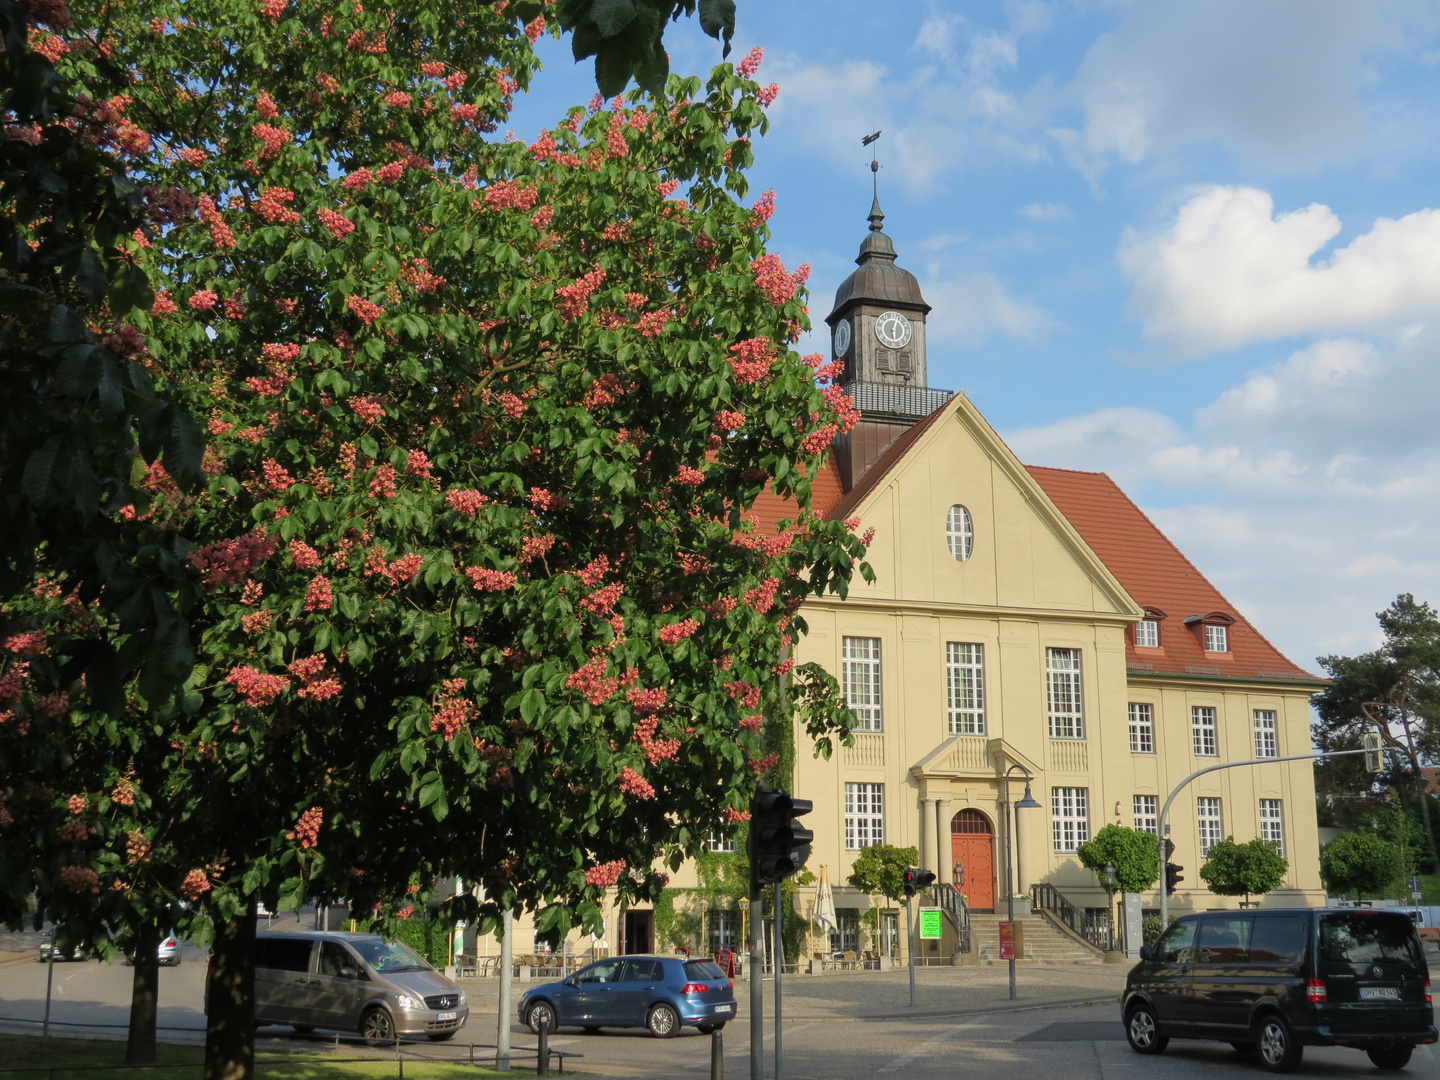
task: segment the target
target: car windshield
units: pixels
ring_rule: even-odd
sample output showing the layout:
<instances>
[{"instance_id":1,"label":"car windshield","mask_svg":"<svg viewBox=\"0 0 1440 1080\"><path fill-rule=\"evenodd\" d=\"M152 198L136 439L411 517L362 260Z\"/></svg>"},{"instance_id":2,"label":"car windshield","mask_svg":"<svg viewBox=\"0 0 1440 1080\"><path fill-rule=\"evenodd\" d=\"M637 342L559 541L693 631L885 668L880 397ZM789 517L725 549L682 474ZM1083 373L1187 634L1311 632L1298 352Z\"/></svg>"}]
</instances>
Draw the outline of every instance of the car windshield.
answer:
<instances>
[{"instance_id":1,"label":"car windshield","mask_svg":"<svg viewBox=\"0 0 1440 1080\"><path fill-rule=\"evenodd\" d=\"M715 964L708 960L687 961L684 965L686 979L717 980L726 978L723 971Z\"/></svg>"},{"instance_id":2,"label":"car windshield","mask_svg":"<svg viewBox=\"0 0 1440 1080\"><path fill-rule=\"evenodd\" d=\"M379 974L412 971L431 970L431 965L399 941L388 941L380 939L350 941L351 946L357 951L368 966Z\"/></svg>"},{"instance_id":3,"label":"car windshield","mask_svg":"<svg viewBox=\"0 0 1440 1080\"><path fill-rule=\"evenodd\" d=\"M1324 960L1330 963L1359 965L1390 961L1406 962L1419 966L1421 960L1413 924L1403 916L1354 912L1322 916L1320 928L1320 952Z\"/></svg>"}]
</instances>

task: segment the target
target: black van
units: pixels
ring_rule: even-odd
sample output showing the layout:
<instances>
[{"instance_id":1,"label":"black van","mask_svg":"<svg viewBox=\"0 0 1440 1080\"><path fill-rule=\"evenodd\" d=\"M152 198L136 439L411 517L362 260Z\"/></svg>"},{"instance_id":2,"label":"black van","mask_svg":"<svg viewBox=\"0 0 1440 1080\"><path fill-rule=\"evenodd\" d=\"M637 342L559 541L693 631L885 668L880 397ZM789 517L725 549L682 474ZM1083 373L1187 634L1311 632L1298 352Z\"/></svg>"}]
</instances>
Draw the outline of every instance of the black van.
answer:
<instances>
[{"instance_id":1,"label":"black van","mask_svg":"<svg viewBox=\"0 0 1440 1080\"><path fill-rule=\"evenodd\" d=\"M1127 1039L1137 1054L1159 1054L1172 1037L1225 1040L1238 1050L1257 1051L1261 1065L1271 1072L1292 1072L1299 1064L1305 1045L1343 1045L1366 1050L1376 1067L1397 1070L1407 1065L1416 1044L1437 1042L1427 964L1412 922L1404 913L1361 909L1278 909L1199 914L1176 920L1153 947L1141 948L1141 962L1130 972L1121 1001Z\"/></svg>"}]
</instances>

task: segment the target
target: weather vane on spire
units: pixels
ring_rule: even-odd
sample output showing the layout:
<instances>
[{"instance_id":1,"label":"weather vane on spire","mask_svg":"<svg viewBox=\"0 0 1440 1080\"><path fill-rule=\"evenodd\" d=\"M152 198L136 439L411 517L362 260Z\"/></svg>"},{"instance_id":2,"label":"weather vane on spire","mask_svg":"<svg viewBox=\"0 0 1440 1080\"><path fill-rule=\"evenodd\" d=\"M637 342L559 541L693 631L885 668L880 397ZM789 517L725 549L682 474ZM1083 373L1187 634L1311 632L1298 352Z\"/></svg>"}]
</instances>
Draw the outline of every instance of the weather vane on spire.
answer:
<instances>
[{"instance_id":1,"label":"weather vane on spire","mask_svg":"<svg viewBox=\"0 0 1440 1080\"><path fill-rule=\"evenodd\" d=\"M872 160L870 167L872 174L872 183L874 190L874 196L878 201L878 172L880 168L876 151L872 149ZM882 131L878 130L873 133L862 138L862 147L870 146L880 138Z\"/></svg>"}]
</instances>

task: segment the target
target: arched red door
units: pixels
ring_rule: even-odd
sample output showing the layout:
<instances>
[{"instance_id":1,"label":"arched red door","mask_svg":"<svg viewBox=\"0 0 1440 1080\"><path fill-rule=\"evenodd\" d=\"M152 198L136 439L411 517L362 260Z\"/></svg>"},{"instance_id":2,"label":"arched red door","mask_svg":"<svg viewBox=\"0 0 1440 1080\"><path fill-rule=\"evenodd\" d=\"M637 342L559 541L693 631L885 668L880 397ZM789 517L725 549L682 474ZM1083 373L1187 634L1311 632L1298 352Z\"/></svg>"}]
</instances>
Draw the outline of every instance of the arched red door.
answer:
<instances>
[{"instance_id":1,"label":"arched red door","mask_svg":"<svg viewBox=\"0 0 1440 1080\"><path fill-rule=\"evenodd\" d=\"M994 912L995 906L994 858L993 829L990 820L979 810L967 807L955 814L951 822L952 848L952 866L958 862L964 869L964 880L960 890L967 896L970 909L979 912Z\"/></svg>"}]
</instances>

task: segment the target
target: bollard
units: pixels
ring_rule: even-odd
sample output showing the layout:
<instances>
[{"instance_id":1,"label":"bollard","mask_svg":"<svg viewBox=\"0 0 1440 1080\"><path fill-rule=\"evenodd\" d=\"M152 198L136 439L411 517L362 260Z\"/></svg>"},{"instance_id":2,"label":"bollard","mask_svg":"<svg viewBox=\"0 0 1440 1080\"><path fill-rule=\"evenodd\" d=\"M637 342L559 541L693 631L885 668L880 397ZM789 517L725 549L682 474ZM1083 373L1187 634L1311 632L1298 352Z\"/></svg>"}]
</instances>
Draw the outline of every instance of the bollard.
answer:
<instances>
[{"instance_id":1,"label":"bollard","mask_svg":"<svg viewBox=\"0 0 1440 1080\"><path fill-rule=\"evenodd\" d=\"M723 1032L718 1028L711 1033L711 1047L710 1080L724 1080L724 1069Z\"/></svg>"},{"instance_id":2,"label":"bollard","mask_svg":"<svg viewBox=\"0 0 1440 1080\"><path fill-rule=\"evenodd\" d=\"M538 1029L537 1076L549 1076L549 1055L548 1038L549 1024L542 1022Z\"/></svg>"}]
</instances>

